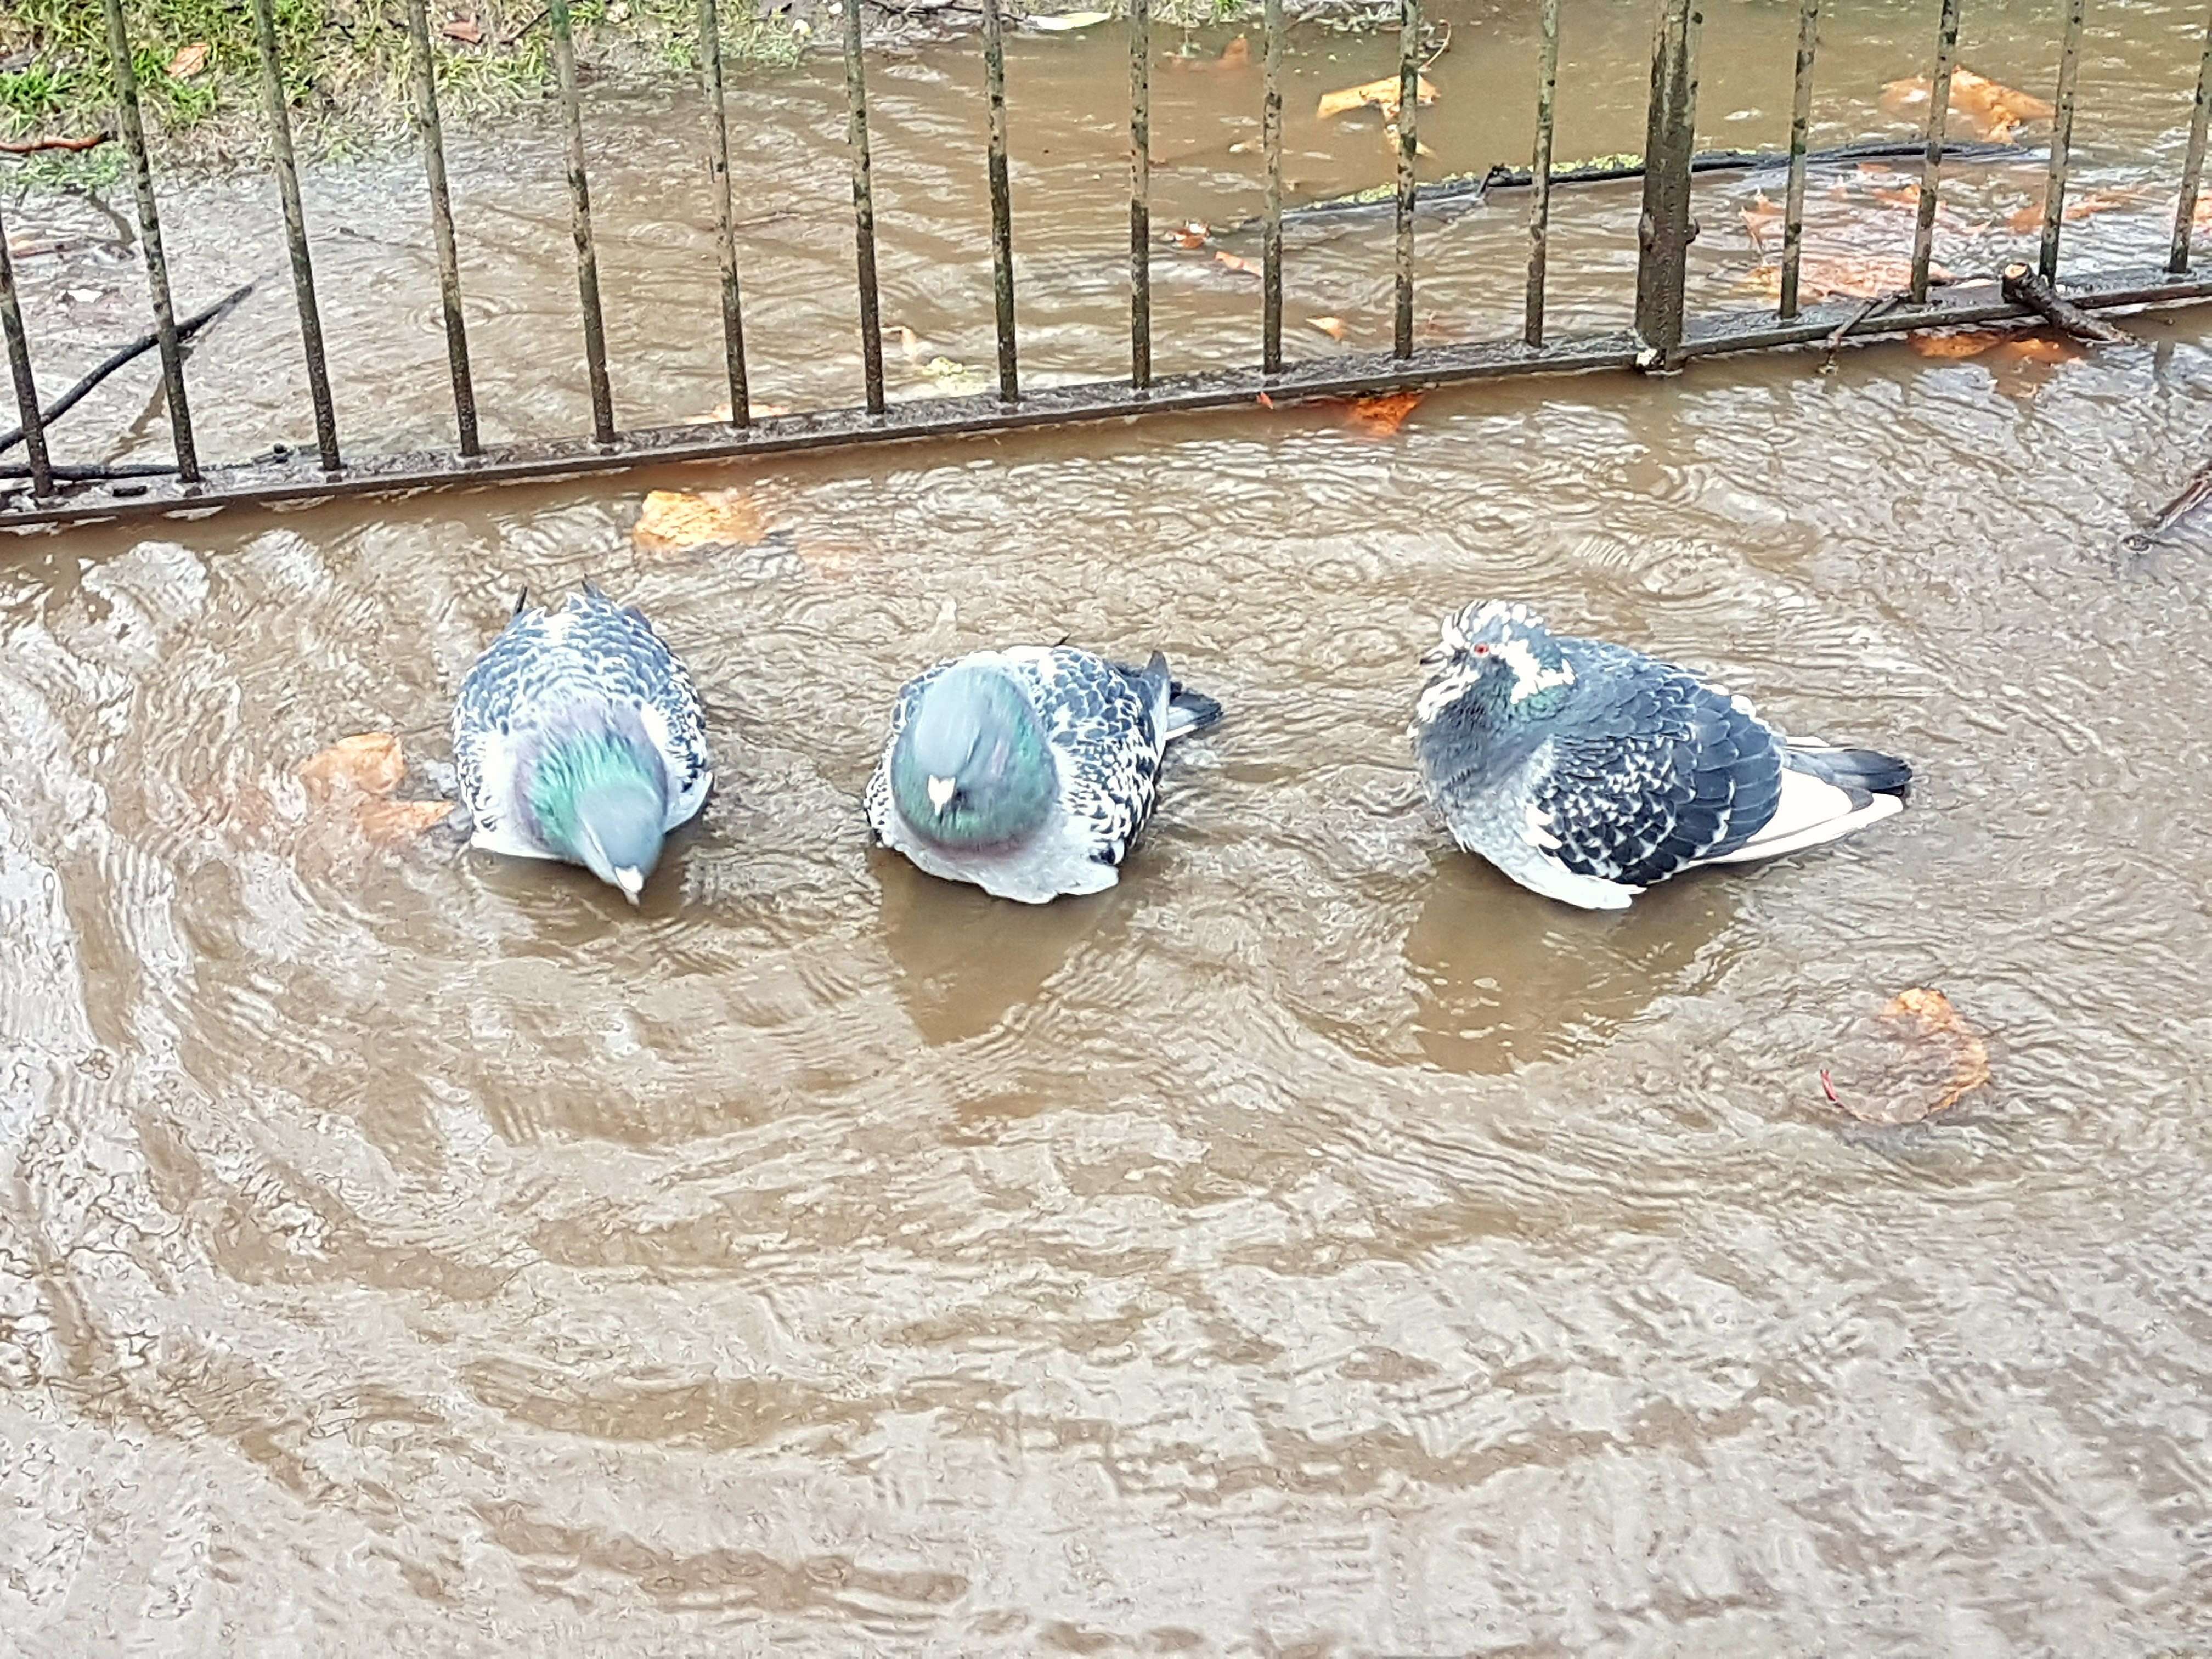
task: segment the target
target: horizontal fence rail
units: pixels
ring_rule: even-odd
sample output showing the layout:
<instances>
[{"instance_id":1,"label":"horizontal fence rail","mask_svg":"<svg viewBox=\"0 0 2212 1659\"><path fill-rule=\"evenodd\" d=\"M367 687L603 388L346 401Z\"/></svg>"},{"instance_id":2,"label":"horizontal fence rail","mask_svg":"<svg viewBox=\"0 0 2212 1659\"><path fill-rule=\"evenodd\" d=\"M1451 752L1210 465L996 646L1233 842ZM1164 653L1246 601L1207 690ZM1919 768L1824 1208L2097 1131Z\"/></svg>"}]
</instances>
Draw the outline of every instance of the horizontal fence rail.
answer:
<instances>
[{"instance_id":1,"label":"horizontal fence rail","mask_svg":"<svg viewBox=\"0 0 2212 1659\"><path fill-rule=\"evenodd\" d=\"M1168 412L1360 396L1511 375L1628 369L1672 371L1698 357L2048 315L2064 231L2086 0L2066 0L2039 230L2039 310L2024 264L1983 279L1942 281L1931 257L1946 161L2034 158L2013 146L1954 143L1947 135L1961 0L1936 0L1927 115L1919 140L1809 149L1821 0L1800 0L1787 155L1698 152L1694 140L1703 0L1657 0L1644 155L1581 168L1554 168L1559 0L1540 0L1532 166L1421 181L1418 131L1425 67L1420 0L1401 0L1395 104L1385 106L1395 178L1374 196L1393 217L1391 349L1286 363L1283 350L1283 80L1286 40L1282 0L1263 0L1261 123L1265 179L1256 366L1162 376L1153 371L1151 93L1152 52L1149 0L1128 3L1129 176L1128 373L1117 380L1024 390L1018 370L1016 266L1009 167L1004 0L981 0L980 37L998 375L988 393L886 401L860 0L842 0L842 19L862 394L860 404L799 414L760 415L750 402L718 0L696 0L706 140L730 409L722 420L623 429L615 422L568 0L549 3L592 421L591 434L486 447L482 441L461 295L460 263L425 0L404 0L416 137L422 160L455 420L453 447L378 454L342 450L270 0L251 0L270 156L290 265L315 441L312 454L277 446L249 459L204 466L195 442L185 370L189 339L246 291L177 321L122 0L103 0L117 102L115 125L131 175L153 330L58 398L42 404L33 373L35 336L0 223L0 325L20 425L0 434L0 529L253 504L278 504L998 431ZM1417 344L1415 230L1422 209L1528 187L1526 297L1518 338ZM1920 162L1905 286L1875 301L1802 304L1808 171L1872 157ZM1546 329L1551 217L1558 187L1612 179L1641 183L1632 328L1553 339ZM1692 180L1710 172L1786 167L1778 306L1693 317L1686 300ZM114 366L155 349L173 460L89 467L55 460L51 424ZM2191 240L2212 108L2212 19L2207 19L2171 245L2159 266L2077 274L2061 301L2090 312L2212 299L2212 276L2192 266Z\"/></svg>"}]
</instances>

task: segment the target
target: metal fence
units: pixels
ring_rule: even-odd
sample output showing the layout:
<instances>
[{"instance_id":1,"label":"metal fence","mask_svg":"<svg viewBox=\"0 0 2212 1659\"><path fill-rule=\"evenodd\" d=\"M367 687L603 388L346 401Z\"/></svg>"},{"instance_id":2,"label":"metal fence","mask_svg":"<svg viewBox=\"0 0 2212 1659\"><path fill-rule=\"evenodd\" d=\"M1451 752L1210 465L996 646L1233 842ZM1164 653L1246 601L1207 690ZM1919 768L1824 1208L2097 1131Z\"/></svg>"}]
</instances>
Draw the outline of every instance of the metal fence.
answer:
<instances>
[{"instance_id":1,"label":"metal fence","mask_svg":"<svg viewBox=\"0 0 2212 1659\"><path fill-rule=\"evenodd\" d=\"M1125 380L1024 391L1020 380L1006 118L1003 0L981 0L997 356L995 392L886 404L879 313L860 0L844 0L842 12L864 401L859 405L757 419L750 411L716 0L697 0L731 417L725 422L617 429L612 413L569 0L547 5L563 124L583 347L593 416L591 434L488 447L480 440L425 0L407 0L415 107L440 278L456 435L451 449L356 456L341 448L270 0L252 0L270 156L283 211L316 438L313 457L281 449L234 465L203 465L195 441L179 337L201 319L176 321L122 0L103 0L118 99L117 131L128 154L174 456L173 465L68 468L51 461L43 428L68 400L40 409L28 338L0 223L0 318L21 426L0 436L0 458L20 442L26 462L0 465L0 528L510 480L1139 415L1364 394L1503 375L1616 368L1668 372L1696 356L2018 318L2030 307L1990 283L1931 288L1931 258L1959 32L1960 0L1940 0L1908 287L1875 305L1799 306L1804 204L1821 0L1801 0L1778 307L1690 317L1686 294L1692 178L1715 161L1694 148L1700 0L1658 0L1645 149L1638 162L1603 173L1643 179L1632 330L1551 339L1546 332L1547 257L1553 167L1559 0L1541 0L1524 320L1520 337L1417 347L1413 323L1422 0L1402 0L1397 106L1393 349L1286 365L1283 352L1282 0L1264 0L1262 294L1257 366L1156 378L1152 370L1149 0L1130 0L1129 373ZM2193 272L2191 244L2212 101L2212 21L2209 19L2169 255L2163 267L2102 271L2069 285L2072 302L2094 310L2212 298L2212 277ZM2038 264L2046 281L2059 270L2085 0L2069 0L2061 48Z\"/></svg>"}]
</instances>

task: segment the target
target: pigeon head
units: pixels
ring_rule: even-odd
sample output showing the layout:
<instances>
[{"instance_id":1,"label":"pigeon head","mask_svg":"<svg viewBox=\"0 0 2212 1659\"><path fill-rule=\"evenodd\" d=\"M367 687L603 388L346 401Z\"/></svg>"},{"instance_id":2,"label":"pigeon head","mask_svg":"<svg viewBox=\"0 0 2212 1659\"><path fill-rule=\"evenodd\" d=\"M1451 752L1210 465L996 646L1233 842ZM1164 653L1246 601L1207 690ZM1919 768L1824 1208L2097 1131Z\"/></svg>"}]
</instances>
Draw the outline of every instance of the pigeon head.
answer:
<instances>
[{"instance_id":1,"label":"pigeon head","mask_svg":"<svg viewBox=\"0 0 2212 1659\"><path fill-rule=\"evenodd\" d=\"M1011 677L994 666L970 662L948 670L924 688L893 749L889 777L897 810L916 833L941 845L971 848L997 845L1021 839L1043 823L1058 793L1059 781L1047 732L1027 692Z\"/></svg>"},{"instance_id":2,"label":"pigeon head","mask_svg":"<svg viewBox=\"0 0 2212 1659\"><path fill-rule=\"evenodd\" d=\"M1419 700L1419 713L1425 722L1469 696L1492 716L1515 716L1550 713L1575 684L1574 670L1541 618L1526 605L1500 601L1474 603L1443 620L1439 641L1420 658L1434 672Z\"/></svg>"},{"instance_id":3,"label":"pigeon head","mask_svg":"<svg viewBox=\"0 0 2212 1659\"><path fill-rule=\"evenodd\" d=\"M524 795L538 837L545 846L617 888L635 904L662 850L668 795L666 768L633 711L610 710L547 734L528 763Z\"/></svg>"}]
</instances>

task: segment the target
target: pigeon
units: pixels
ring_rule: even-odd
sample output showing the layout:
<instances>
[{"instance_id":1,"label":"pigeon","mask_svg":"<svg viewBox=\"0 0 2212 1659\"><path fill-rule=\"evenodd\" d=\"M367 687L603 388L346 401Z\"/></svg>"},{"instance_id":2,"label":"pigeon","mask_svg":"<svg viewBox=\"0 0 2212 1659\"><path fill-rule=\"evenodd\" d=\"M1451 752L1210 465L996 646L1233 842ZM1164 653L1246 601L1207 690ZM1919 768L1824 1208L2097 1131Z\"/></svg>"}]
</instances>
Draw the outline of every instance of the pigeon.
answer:
<instances>
[{"instance_id":1,"label":"pigeon","mask_svg":"<svg viewBox=\"0 0 2212 1659\"><path fill-rule=\"evenodd\" d=\"M468 671L453 712L453 738L462 806L475 848L509 856L559 860L583 866L636 903L660 855L665 834L698 812L714 781L700 699L688 672L638 609L619 606L588 584L558 609L530 607L520 594L510 622Z\"/></svg>"},{"instance_id":2,"label":"pigeon","mask_svg":"<svg viewBox=\"0 0 2212 1659\"><path fill-rule=\"evenodd\" d=\"M1119 867L1152 814L1164 752L1170 742L1213 726L1223 715L1219 703L1171 681L1165 658L1156 652L1141 671L1064 645L986 651L937 664L901 689L893 711L888 743L866 789L865 805L873 836L933 877L976 884L994 896L1030 904L1101 890L1117 882Z\"/></svg>"},{"instance_id":3,"label":"pigeon","mask_svg":"<svg viewBox=\"0 0 2212 1659\"><path fill-rule=\"evenodd\" d=\"M1688 868L1776 857L1836 840L1902 811L1911 774L1906 763L1881 753L1790 738L1758 716L1748 701L1712 689L1686 671L1618 644L1554 635L1528 605L1495 601L1474 604L1443 620L1440 641L1420 659L1434 672L1419 695L1409 732L1426 790L1457 842L1529 890L1586 909L1623 909L1645 888Z\"/></svg>"}]
</instances>

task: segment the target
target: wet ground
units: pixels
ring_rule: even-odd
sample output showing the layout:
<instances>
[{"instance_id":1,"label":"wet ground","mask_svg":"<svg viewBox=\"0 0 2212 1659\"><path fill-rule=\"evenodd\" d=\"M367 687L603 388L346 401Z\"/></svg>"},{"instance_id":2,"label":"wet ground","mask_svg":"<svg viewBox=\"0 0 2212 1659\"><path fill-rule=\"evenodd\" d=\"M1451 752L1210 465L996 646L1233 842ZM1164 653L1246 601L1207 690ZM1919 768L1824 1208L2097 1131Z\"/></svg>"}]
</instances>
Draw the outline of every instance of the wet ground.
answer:
<instances>
[{"instance_id":1,"label":"wet ground","mask_svg":"<svg viewBox=\"0 0 2212 1659\"><path fill-rule=\"evenodd\" d=\"M2185 547L2125 557L2116 543L2203 459L2207 318L2182 312L2074 361L1928 360L1899 345L1702 365L1676 381L1586 377L1433 394L1385 441L1327 410L1239 416L19 541L0 578L0 1647L71 1653L2180 1653L2212 1644L2208 1162L2204 565ZM1451 851L1418 799L1402 731L1437 613L1486 593L1719 671L1785 724L1909 755L1923 780L1905 817L1820 854L1674 883L1617 917L1563 911ZM588 578L647 607L707 689L725 784L635 913L589 881L363 839L308 801L292 770L341 733L386 729L434 756L452 689L514 596ZM936 884L865 845L856 798L899 680L951 650L1062 635L1122 653L1160 647L1231 718L1179 755L1152 836L1110 894L1031 912ZM1120 43L1024 41L1012 62L1026 366L1039 379L1112 373L1121 336ZM975 64L954 46L884 64L875 108L892 373L908 396L990 358ZM706 413L722 393L695 106L593 109L618 410L626 421ZM757 395L795 405L851 400L839 100L822 65L741 99ZM584 424L556 149L533 131L456 161L488 436ZM446 428L434 289L410 172L369 166L310 180L347 441L435 442ZM2082 189L2138 195L2074 226L2083 270L2161 252L2203 16L2147 4L2100 11L2084 58ZM1817 1076L1851 1024L1908 985L1938 986L1990 1041L1995 1082L1927 1124L1868 1131L1827 1103ZM1225 222L1251 209L1256 76L1233 68L1160 71L1160 216ZM305 427L282 283L255 296L193 360L205 450L242 453ZM1530 27L1462 15L1423 128L1440 172L1524 156ZM1423 326L1442 338L1510 326L1524 246L1516 201L1425 228ZM1645 18L1568 7L1561 158L1639 147ZM1706 24L1706 140L1766 145L1785 130L1791 17L1724 6ZM1292 241L1291 335L1301 350L1388 339L1386 231ZM1314 94L1386 72L1392 43L1302 36L1291 137L1304 194L1383 178L1380 128L1313 121ZM184 304L279 263L263 185L177 187L171 229ZM1875 94L1925 56L1919 21L1865 8L1829 20L1821 141L1900 131ZM1210 250L1161 258L1161 368L1249 357L1257 298ZM1624 316L1635 198L1563 198L1555 305L1564 327ZM138 327L131 270L90 254L25 264L33 314L70 317L54 385ZM776 538L752 553L644 551L629 533L652 487L738 487ZM1994 264L2033 170L1967 174L1938 260ZM2015 6L1970 21L1965 62L2047 89L2056 14ZM1700 304L1749 303L1742 179L1701 192ZM68 417L64 459L161 455L143 377ZM1815 185L1837 246L1910 230L1857 174Z\"/></svg>"}]
</instances>

